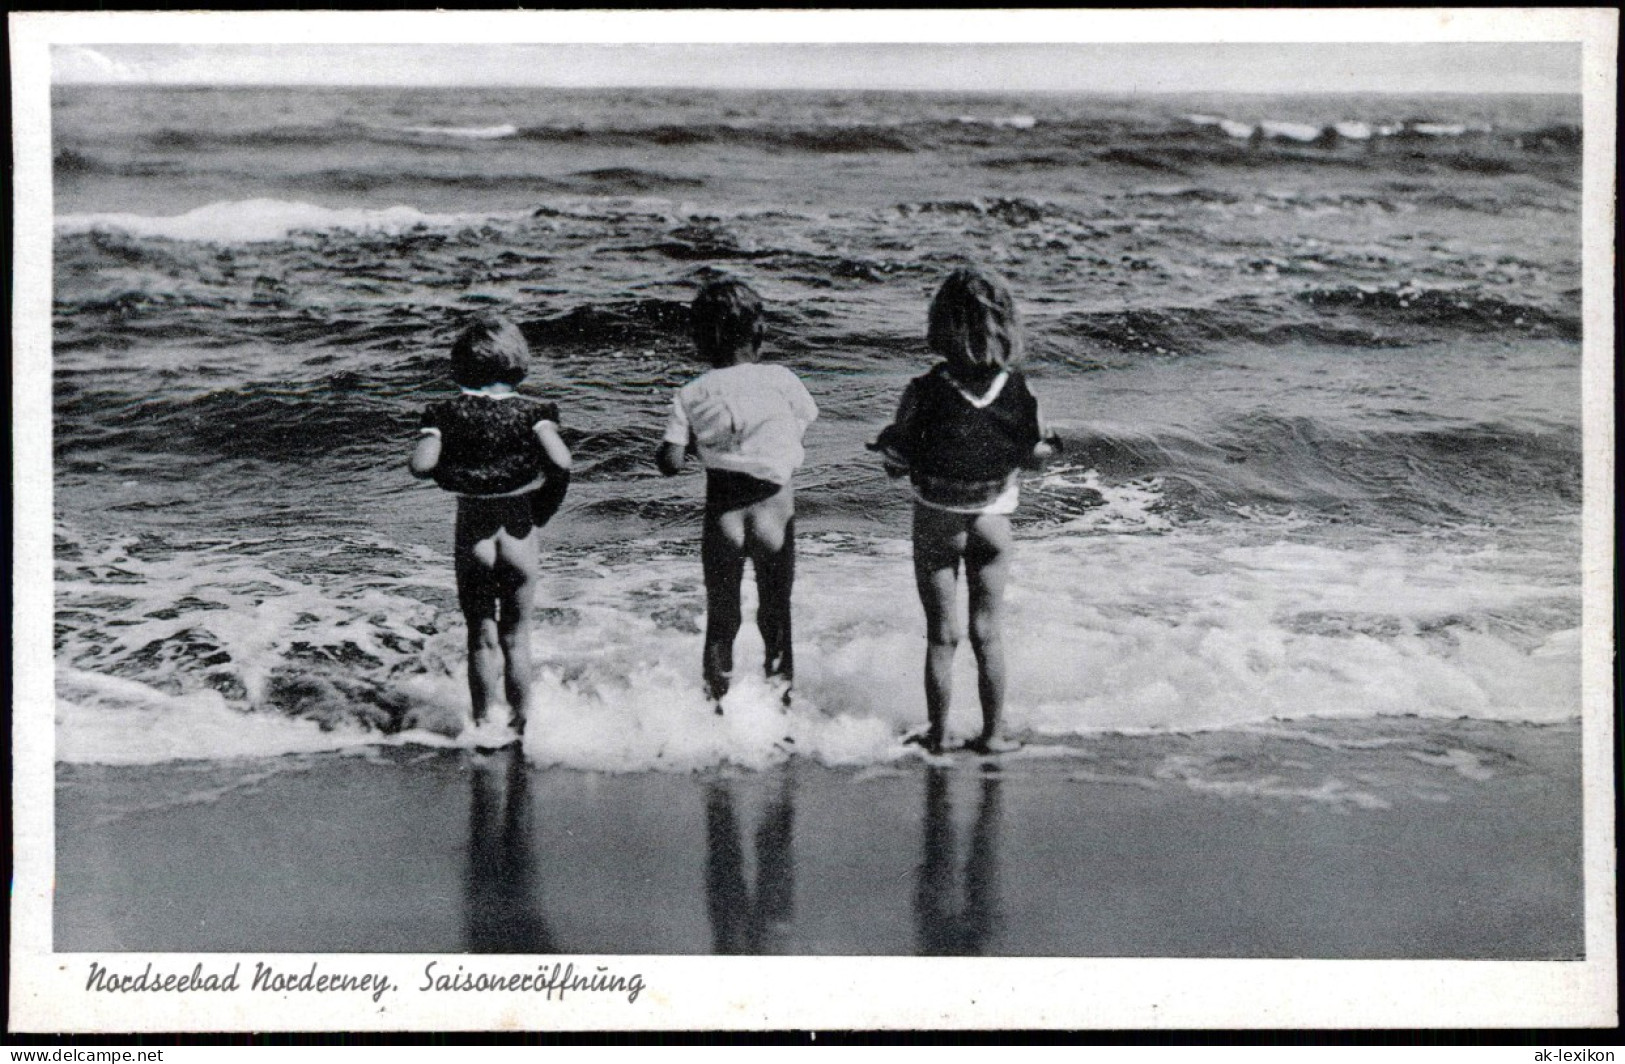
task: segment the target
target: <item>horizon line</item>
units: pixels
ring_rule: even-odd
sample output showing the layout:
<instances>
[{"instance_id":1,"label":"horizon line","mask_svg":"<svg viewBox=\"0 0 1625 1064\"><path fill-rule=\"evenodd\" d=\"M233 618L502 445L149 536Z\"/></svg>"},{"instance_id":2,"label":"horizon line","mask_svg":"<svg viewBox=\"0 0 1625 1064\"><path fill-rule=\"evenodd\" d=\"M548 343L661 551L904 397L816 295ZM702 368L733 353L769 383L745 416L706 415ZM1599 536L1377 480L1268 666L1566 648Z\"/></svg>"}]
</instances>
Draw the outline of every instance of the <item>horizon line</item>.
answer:
<instances>
[{"instance_id":1,"label":"horizon line","mask_svg":"<svg viewBox=\"0 0 1625 1064\"><path fill-rule=\"evenodd\" d=\"M1052 88L988 89L949 89L938 87L807 85L750 86L667 83L609 83L592 85L532 82L445 82L437 83L378 81L349 82L287 81L219 81L104 79L51 80L50 88L85 87L224 89L328 89L337 91L364 89L446 90L451 89L546 89L564 91L675 91L777 93L820 92L858 92L880 94L926 94L946 96L1014 97L1019 96L1086 96L1120 98L1203 95L1252 96L1555 96L1584 97L1584 90L1539 89L1495 90L1361 88L1357 89L1303 89L1151 88L1128 91L1101 89Z\"/></svg>"}]
</instances>

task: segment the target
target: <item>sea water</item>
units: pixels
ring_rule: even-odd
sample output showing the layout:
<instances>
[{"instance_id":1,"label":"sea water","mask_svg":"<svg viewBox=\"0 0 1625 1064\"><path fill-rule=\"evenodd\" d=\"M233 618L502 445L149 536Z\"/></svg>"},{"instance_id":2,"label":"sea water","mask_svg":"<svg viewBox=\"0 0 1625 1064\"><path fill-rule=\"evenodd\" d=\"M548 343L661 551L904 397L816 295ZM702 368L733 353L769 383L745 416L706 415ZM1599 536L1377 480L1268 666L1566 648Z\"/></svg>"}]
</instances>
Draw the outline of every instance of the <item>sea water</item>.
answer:
<instances>
[{"instance_id":1,"label":"sea water","mask_svg":"<svg viewBox=\"0 0 1625 1064\"><path fill-rule=\"evenodd\" d=\"M524 389L558 401L577 472L565 508L544 533L533 648L539 703L525 741L534 762L606 770L762 767L793 757L857 766L904 757L899 735L923 722L923 621L912 584L907 494L866 451L908 379L929 368L924 310L953 265L981 260L1009 278L1027 319L1030 383L1066 446L1057 463L1025 482L1007 610L1010 728L1046 750L1104 731L1202 730L1312 717L1442 716L1557 723L1580 714L1580 194L1577 97L1157 97L140 87L55 89L53 428L57 757L68 763L146 763L467 740L464 632L449 563L453 499L405 471L422 406L451 393L446 351L466 315L496 309L521 322L538 357ZM798 482L797 682L791 710L749 674L761 653L749 580L737 691L718 717L700 695L699 474L663 479L651 463L674 388L700 371L684 334L695 282L720 268L751 281L768 302L767 356L797 371L821 407ZM969 647L959 661L954 731L977 727Z\"/></svg>"}]
</instances>

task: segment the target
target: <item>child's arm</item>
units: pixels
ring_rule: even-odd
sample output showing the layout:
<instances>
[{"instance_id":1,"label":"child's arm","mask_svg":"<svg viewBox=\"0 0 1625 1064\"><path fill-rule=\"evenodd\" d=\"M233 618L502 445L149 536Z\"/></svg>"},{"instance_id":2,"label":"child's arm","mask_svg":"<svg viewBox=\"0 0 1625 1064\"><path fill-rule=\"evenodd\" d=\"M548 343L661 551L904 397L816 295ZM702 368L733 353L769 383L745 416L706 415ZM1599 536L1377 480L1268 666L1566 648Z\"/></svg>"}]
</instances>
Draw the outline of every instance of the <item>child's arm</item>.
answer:
<instances>
[{"instance_id":1,"label":"child's arm","mask_svg":"<svg viewBox=\"0 0 1625 1064\"><path fill-rule=\"evenodd\" d=\"M560 436L557 423L550 419L545 419L533 425L533 432L542 446L546 468L546 479L542 486L530 495L532 519L536 527L545 526L558 512L569 488L571 480L572 455Z\"/></svg>"},{"instance_id":2,"label":"child's arm","mask_svg":"<svg viewBox=\"0 0 1625 1064\"><path fill-rule=\"evenodd\" d=\"M1035 399L1035 414L1037 425L1038 442L1035 444L1032 452L1023 464L1023 468L1031 472L1040 472L1050 458L1064 450L1060 437L1045 420L1037 408Z\"/></svg>"},{"instance_id":3,"label":"child's arm","mask_svg":"<svg viewBox=\"0 0 1625 1064\"><path fill-rule=\"evenodd\" d=\"M800 422L804 429L817 419L819 412L817 405L801 380L794 373L787 370L791 384L786 390L786 397L791 407L792 415Z\"/></svg>"},{"instance_id":4,"label":"child's arm","mask_svg":"<svg viewBox=\"0 0 1625 1064\"><path fill-rule=\"evenodd\" d=\"M905 388L892 424L886 427L875 441L867 445L868 449L880 454L886 474L894 479L909 473L909 457L902 448L906 443L906 427L914 419L917 403L915 386L912 382Z\"/></svg>"},{"instance_id":5,"label":"child's arm","mask_svg":"<svg viewBox=\"0 0 1625 1064\"><path fill-rule=\"evenodd\" d=\"M421 479L431 477L438 464L441 453L441 437L438 430L425 428L409 459L409 469L413 476Z\"/></svg>"},{"instance_id":6,"label":"child's arm","mask_svg":"<svg viewBox=\"0 0 1625 1064\"><path fill-rule=\"evenodd\" d=\"M533 430L542 446L549 469L549 474L568 473L572 466L573 456L559 434L557 423L551 420L544 420L536 423Z\"/></svg>"},{"instance_id":7,"label":"child's arm","mask_svg":"<svg viewBox=\"0 0 1625 1064\"><path fill-rule=\"evenodd\" d=\"M662 474L669 477L680 473L683 468L685 455L693 450L692 431L680 397L674 398L671 416L655 457L657 466Z\"/></svg>"}]
</instances>

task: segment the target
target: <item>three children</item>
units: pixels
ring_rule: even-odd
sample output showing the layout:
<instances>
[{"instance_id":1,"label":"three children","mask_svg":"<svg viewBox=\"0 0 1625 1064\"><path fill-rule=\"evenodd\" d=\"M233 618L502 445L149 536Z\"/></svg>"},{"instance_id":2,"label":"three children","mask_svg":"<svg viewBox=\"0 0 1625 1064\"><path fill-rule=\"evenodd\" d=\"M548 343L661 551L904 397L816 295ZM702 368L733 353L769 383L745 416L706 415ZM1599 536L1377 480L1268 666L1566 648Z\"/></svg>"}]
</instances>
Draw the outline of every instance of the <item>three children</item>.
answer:
<instances>
[{"instance_id":1,"label":"three children","mask_svg":"<svg viewBox=\"0 0 1625 1064\"><path fill-rule=\"evenodd\" d=\"M943 750L951 693L951 666L960 636L955 607L959 569L964 563L970 594L970 638L978 665L983 727L966 748L988 755L1017 747L1000 732L1006 678L1002 639L1002 598L1011 555L1010 514L1019 502L1019 470L1038 467L1051 452L1034 399L1017 367L1023 355L1020 324L1009 288L996 274L971 266L952 272L931 304L927 344L944 361L907 385L895 419L874 444L891 475L910 477L914 500L913 537L916 581L927 621L926 689L928 728L912 739L933 753ZM663 475L676 475L692 453L706 470L706 499L700 547L708 607L701 666L705 692L718 711L731 683L744 563L748 557L756 574L765 674L780 685L788 705L794 670L790 605L795 563L793 474L805 458L801 440L819 410L799 378L785 367L760 362L765 323L761 298L748 284L726 277L705 283L690 307L695 352L714 367L679 389L655 459ZM464 394L429 408L410 470L457 494L456 567L460 601L469 625L469 683L476 724L492 713L499 680L507 694L512 726L519 731L529 710L528 616L536 573L535 530L558 508L571 457L559 435L557 407L516 393L529 359L524 337L511 324L485 319L473 324L453 348L453 375Z\"/></svg>"}]
</instances>

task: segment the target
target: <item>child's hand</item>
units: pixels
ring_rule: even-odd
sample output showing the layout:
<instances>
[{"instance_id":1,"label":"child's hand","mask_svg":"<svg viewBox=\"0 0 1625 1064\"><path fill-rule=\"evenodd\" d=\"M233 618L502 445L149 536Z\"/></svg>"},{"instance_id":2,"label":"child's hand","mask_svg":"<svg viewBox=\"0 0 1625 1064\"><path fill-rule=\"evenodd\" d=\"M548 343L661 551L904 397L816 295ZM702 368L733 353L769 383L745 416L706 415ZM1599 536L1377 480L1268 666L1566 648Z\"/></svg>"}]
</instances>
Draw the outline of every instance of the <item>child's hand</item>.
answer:
<instances>
[{"instance_id":1,"label":"child's hand","mask_svg":"<svg viewBox=\"0 0 1625 1064\"><path fill-rule=\"evenodd\" d=\"M1030 471L1040 471L1052 457L1063 449L1063 444L1058 436L1051 434L1034 446L1035 447L1024 466Z\"/></svg>"},{"instance_id":2,"label":"child's hand","mask_svg":"<svg viewBox=\"0 0 1625 1064\"><path fill-rule=\"evenodd\" d=\"M669 442L662 442L657 449L656 456L656 464L663 476L674 476L682 471L686 452L685 448Z\"/></svg>"},{"instance_id":3,"label":"child's hand","mask_svg":"<svg viewBox=\"0 0 1625 1064\"><path fill-rule=\"evenodd\" d=\"M884 470L889 477L894 478L906 475L909 471L909 463L903 455L889 445L879 441L875 441L866 445L867 449L878 453L882 460Z\"/></svg>"}]
</instances>

